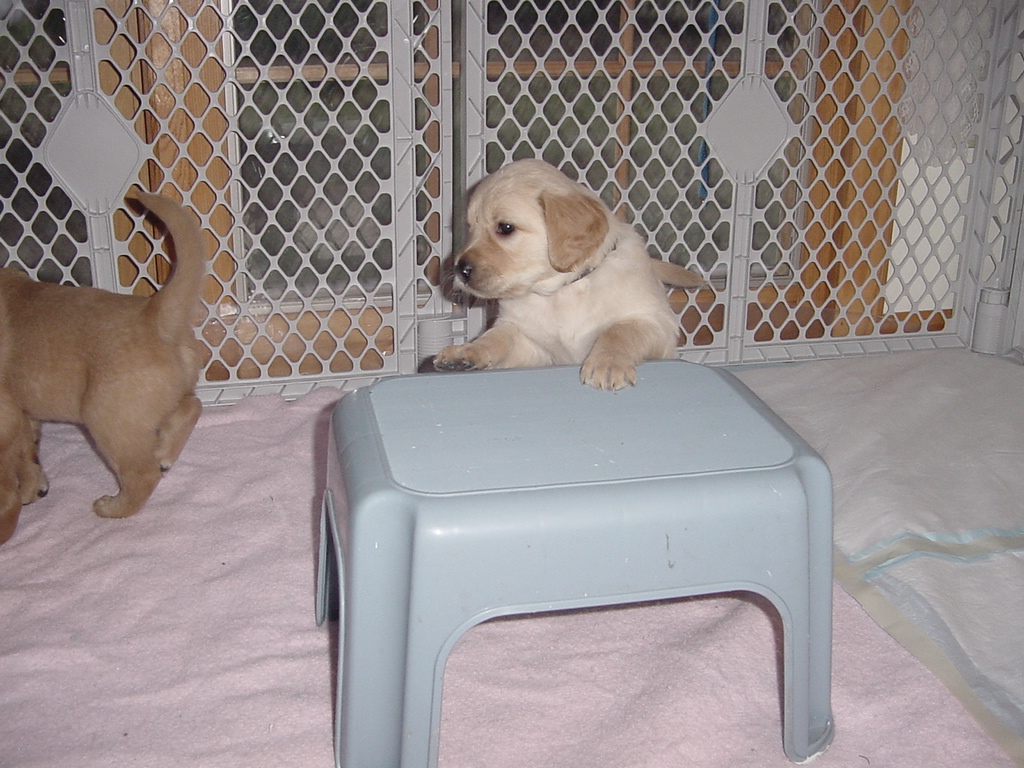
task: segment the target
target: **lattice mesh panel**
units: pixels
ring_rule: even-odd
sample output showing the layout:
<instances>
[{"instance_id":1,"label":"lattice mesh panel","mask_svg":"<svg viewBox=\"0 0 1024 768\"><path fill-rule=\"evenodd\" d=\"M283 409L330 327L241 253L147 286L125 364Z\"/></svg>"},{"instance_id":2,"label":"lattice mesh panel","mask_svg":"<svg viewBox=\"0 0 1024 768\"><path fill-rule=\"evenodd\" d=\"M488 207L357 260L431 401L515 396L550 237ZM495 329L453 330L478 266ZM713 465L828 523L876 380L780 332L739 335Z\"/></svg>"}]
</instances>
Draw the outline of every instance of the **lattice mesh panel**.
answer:
<instances>
[{"instance_id":1,"label":"lattice mesh panel","mask_svg":"<svg viewBox=\"0 0 1024 768\"><path fill-rule=\"evenodd\" d=\"M159 233L121 204L100 215L69 186L47 156L47 146L82 92L101 99L141 149L139 164L125 181L182 199L201 219L213 256L200 332L208 354L201 381L210 391L267 387L299 392L323 380L368 378L416 370L418 319L449 316L442 265L453 249L466 183L516 157L541 156L587 184L647 236L652 255L697 269L711 280L707 289L670 294L680 321L681 355L711 363L813 356L967 342L979 289L1010 286L1021 216L1022 41L1018 4L1003 0L486 0L448 4L435 0L260 0L212 3L199 0L25 0L0 15L0 263L17 263L39 278L148 295L167 279L169 265Z\"/></svg>"},{"instance_id":2,"label":"lattice mesh panel","mask_svg":"<svg viewBox=\"0 0 1024 768\"><path fill-rule=\"evenodd\" d=\"M643 0L633 3L592 0L561 0L545 3L492 0L481 23L487 65L480 98L489 132L483 140L481 171L489 172L514 158L538 154L596 190L647 235L653 255L695 267L713 278L714 290L674 298L681 322L681 343L711 360L740 360L792 354L834 354L837 342L950 334L972 206L972 165L982 87L986 87L998 4L949 1L806 2L802 0ZM736 153L750 149L755 157L763 150L763 168L733 168ZM785 115L785 125L771 126L773 109Z\"/></svg>"},{"instance_id":3,"label":"lattice mesh panel","mask_svg":"<svg viewBox=\"0 0 1024 768\"><path fill-rule=\"evenodd\" d=\"M486 11L486 121L491 133L485 150L488 173L515 158L538 156L571 172L644 230L661 256L684 266L695 260L705 273L724 272L731 235L727 214L733 206L733 186L709 151L699 128L738 74L741 52L734 39L744 26L744 7L738 3L721 13L710 5L643 3L630 12L619 2L553 2L541 14L533 2L489 2ZM699 307L681 292L674 295L678 309L687 319L681 339L682 344L707 345L722 337L725 305L710 290L701 295Z\"/></svg>"},{"instance_id":4,"label":"lattice mesh panel","mask_svg":"<svg viewBox=\"0 0 1024 768\"><path fill-rule=\"evenodd\" d=\"M389 35L389 16L385 4L357 4L253 3L239 6L229 20L232 34L223 43L233 49L237 87L230 92L230 117L238 116L233 148L240 160L240 173L231 190L241 198L234 207L242 210L241 251L247 255L242 276L235 284L251 315L241 317L233 339L224 338L232 346L251 345L254 360L266 366L276 342L284 342L281 351L303 373L322 373L322 362L331 373L384 369L384 356L394 354L394 301L394 240L384 231L393 219L393 200L386 185L392 175L392 151L386 140L393 118L388 96L389 55L378 44ZM224 334L218 323L204 329L204 336ZM254 337L263 321L267 331Z\"/></svg>"},{"instance_id":5,"label":"lattice mesh panel","mask_svg":"<svg viewBox=\"0 0 1024 768\"><path fill-rule=\"evenodd\" d=\"M415 133L423 139L415 148L415 174L422 181L417 187L416 201L417 221L421 223L416 238L416 283L414 287L417 307L421 310L440 311L440 295L436 289L442 282L442 258L451 246L449 226L453 201L450 163L452 159L452 134L451 51L441 44L451 23L445 14L450 10L438 0L414 0L413 5L414 37L421 42L414 49L414 68L417 87L415 97Z\"/></svg>"},{"instance_id":6,"label":"lattice mesh panel","mask_svg":"<svg viewBox=\"0 0 1024 768\"><path fill-rule=\"evenodd\" d=\"M980 241L982 258L968 266L979 284L1009 289L1016 246L1014 239L1021 223L1022 148L1024 144L1024 48L1019 44L1024 38L1024 20L1011 3L1003 14L996 15L993 9L983 20L991 20L997 33L1005 40L998 48L1004 52L1005 84L993 81L986 90L993 114L989 121L988 136L979 142L979 175L986 172L992 175L991 181L983 177L979 180L985 205L982 219L975 225ZM959 35L962 29L969 26L964 17L970 18L971 7L967 4L950 20L948 12L938 18L949 25L945 29L947 36ZM959 80L942 81L946 90L938 95L939 100L949 92L955 105L964 86ZM939 67L944 51L936 50L928 62L934 69ZM923 28L931 28L932 24L924 17L921 24ZM962 63L957 59L955 72L962 70ZM973 78L968 83L978 85Z\"/></svg>"},{"instance_id":7,"label":"lattice mesh panel","mask_svg":"<svg viewBox=\"0 0 1024 768\"><path fill-rule=\"evenodd\" d=\"M403 40L409 64L402 73L392 51L397 22L386 2L363 1L212 3L111 0L89 6L92 38L76 42L94 52L97 89L138 136L148 153L134 182L184 200L201 218L216 253L204 296L210 312L200 331L209 355L202 379L210 385L345 375L376 375L397 372L401 316L427 304L437 283L443 233L438 162L439 110L437 8L418 2L417 92L395 93L400 75L412 80L412 54ZM63 98L77 88L67 61L71 53L62 3L36 2L11 13L2 41L5 77L3 97L8 163L0 179L10 203L3 239L14 258L44 278L88 284L92 279L88 260L78 258L89 232L68 197L57 187L46 212L37 212L50 182L37 155L46 124L55 120ZM119 249L112 289L148 295L167 278L168 261L124 210L117 210L111 224ZM415 165L405 179L397 172L396 141L411 144L414 132L421 139ZM41 256L52 249L59 268Z\"/></svg>"},{"instance_id":8,"label":"lattice mesh panel","mask_svg":"<svg viewBox=\"0 0 1024 768\"><path fill-rule=\"evenodd\" d=\"M71 91L69 56L64 12L46 1L23 2L0 21L0 147L3 153L3 163L0 167L0 265L17 262L36 277L54 282L88 285L92 283L92 269L87 246L88 230L86 217L41 161L38 152Z\"/></svg>"}]
</instances>

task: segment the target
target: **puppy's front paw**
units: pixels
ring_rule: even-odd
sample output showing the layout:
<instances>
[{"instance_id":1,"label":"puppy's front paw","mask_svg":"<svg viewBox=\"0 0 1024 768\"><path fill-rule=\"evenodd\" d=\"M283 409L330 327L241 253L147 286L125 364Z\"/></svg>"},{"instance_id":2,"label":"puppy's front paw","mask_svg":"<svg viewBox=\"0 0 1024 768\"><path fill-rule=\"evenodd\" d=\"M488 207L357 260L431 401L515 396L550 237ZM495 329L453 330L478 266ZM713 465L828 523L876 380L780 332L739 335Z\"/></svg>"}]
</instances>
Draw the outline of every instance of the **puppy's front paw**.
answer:
<instances>
[{"instance_id":1,"label":"puppy's front paw","mask_svg":"<svg viewBox=\"0 0 1024 768\"><path fill-rule=\"evenodd\" d=\"M592 353L585 360L581 369L580 377L582 382L597 389L615 391L629 386L633 386L636 382L636 367L628 362L609 356Z\"/></svg>"},{"instance_id":2,"label":"puppy's front paw","mask_svg":"<svg viewBox=\"0 0 1024 768\"><path fill-rule=\"evenodd\" d=\"M462 371L483 369L489 367L490 362L477 346L471 343L462 345L444 347L434 358L433 364L436 371Z\"/></svg>"}]
</instances>

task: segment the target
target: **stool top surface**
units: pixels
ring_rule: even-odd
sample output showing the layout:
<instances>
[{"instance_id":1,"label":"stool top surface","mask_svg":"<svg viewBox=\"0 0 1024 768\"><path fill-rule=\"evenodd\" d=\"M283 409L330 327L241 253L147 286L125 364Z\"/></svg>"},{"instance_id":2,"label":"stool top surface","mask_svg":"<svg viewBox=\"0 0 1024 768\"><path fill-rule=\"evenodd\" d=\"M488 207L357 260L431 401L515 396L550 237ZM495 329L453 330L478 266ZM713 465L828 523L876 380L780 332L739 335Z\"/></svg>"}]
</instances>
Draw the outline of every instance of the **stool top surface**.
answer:
<instances>
[{"instance_id":1,"label":"stool top surface","mask_svg":"<svg viewBox=\"0 0 1024 768\"><path fill-rule=\"evenodd\" d=\"M599 391L581 384L577 367L566 367L409 376L383 380L369 388L369 403L393 481L410 490L429 493L458 493L676 476L774 466L785 463L794 456L794 444L764 414L767 408L726 372L680 361L659 361L640 365L636 386L615 392Z\"/></svg>"}]
</instances>

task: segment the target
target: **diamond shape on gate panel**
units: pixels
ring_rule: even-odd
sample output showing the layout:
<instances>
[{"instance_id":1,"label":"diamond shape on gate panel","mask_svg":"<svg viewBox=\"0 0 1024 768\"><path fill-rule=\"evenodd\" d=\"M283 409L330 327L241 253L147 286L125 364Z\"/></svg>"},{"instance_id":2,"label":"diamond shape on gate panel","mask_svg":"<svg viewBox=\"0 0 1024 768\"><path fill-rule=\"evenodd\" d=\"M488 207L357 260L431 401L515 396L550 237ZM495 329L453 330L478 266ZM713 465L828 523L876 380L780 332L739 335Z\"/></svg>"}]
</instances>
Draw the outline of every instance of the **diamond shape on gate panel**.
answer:
<instances>
[{"instance_id":1,"label":"diamond shape on gate panel","mask_svg":"<svg viewBox=\"0 0 1024 768\"><path fill-rule=\"evenodd\" d=\"M90 214L104 214L119 202L120 196L140 162L141 150L138 138L124 126L124 122L103 100L87 92L79 95L65 111L47 139L44 150L52 169Z\"/></svg>"},{"instance_id":2,"label":"diamond shape on gate panel","mask_svg":"<svg viewBox=\"0 0 1024 768\"><path fill-rule=\"evenodd\" d=\"M713 110L706 125L706 137L729 174L740 183L753 183L788 139L791 123L774 93L760 77L748 76L739 81L735 86Z\"/></svg>"}]
</instances>

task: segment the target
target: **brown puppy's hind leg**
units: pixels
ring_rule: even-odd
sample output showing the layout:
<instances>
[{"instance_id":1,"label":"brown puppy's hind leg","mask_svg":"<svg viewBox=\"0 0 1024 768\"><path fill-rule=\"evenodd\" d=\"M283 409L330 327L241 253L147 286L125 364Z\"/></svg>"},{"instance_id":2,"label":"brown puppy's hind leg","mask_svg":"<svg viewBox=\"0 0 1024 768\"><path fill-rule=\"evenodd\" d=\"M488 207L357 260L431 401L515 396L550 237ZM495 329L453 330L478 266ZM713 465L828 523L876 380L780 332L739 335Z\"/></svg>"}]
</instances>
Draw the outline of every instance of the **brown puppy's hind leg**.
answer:
<instances>
[{"instance_id":1,"label":"brown puppy's hind leg","mask_svg":"<svg viewBox=\"0 0 1024 768\"><path fill-rule=\"evenodd\" d=\"M96 515L105 518L123 518L133 515L141 509L158 484L161 474L152 457L144 461L140 459L122 464L118 473L120 489L119 493L113 496L103 496L94 502L93 509Z\"/></svg>"},{"instance_id":2,"label":"brown puppy's hind leg","mask_svg":"<svg viewBox=\"0 0 1024 768\"><path fill-rule=\"evenodd\" d=\"M200 401L195 395L186 395L178 404L174 410L166 416L158 429L156 452L156 458L161 471L169 470L180 454L191 434L199 418L202 406Z\"/></svg>"},{"instance_id":3,"label":"brown puppy's hind leg","mask_svg":"<svg viewBox=\"0 0 1024 768\"><path fill-rule=\"evenodd\" d=\"M18 468L18 479L21 489L22 504L28 504L47 495L49 489L48 480L41 467L38 456L38 450L40 431L40 422L31 420L28 427L30 438L30 445L22 456Z\"/></svg>"},{"instance_id":4,"label":"brown puppy's hind leg","mask_svg":"<svg viewBox=\"0 0 1024 768\"><path fill-rule=\"evenodd\" d=\"M96 515L106 518L123 518L135 514L149 498L161 478L160 466L156 457L157 429L154 425L132 424L130 430L125 429L126 425L122 424L119 431L116 426L111 431L89 429L97 448L106 460L116 477L120 488L119 493L113 496L103 496L94 502L93 509Z\"/></svg>"}]
</instances>

